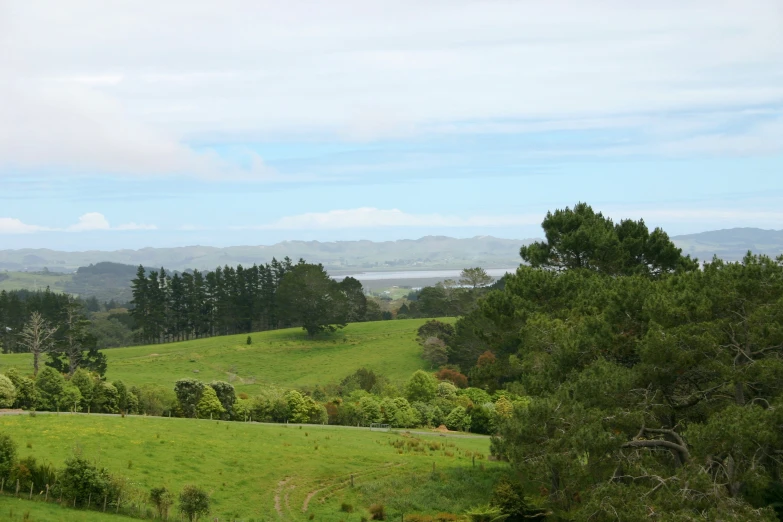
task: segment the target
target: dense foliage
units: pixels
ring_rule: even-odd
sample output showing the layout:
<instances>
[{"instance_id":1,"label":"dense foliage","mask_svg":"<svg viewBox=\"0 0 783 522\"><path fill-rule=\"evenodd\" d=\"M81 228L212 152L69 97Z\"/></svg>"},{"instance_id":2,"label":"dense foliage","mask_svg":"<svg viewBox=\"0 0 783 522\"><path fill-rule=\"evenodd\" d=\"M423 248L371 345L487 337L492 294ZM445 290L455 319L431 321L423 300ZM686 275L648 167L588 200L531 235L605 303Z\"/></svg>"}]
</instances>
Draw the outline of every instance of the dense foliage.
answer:
<instances>
[{"instance_id":1,"label":"dense foliage","mask_svg":"<svg viewBox=\"0 0 783 522\"><path fill-rule=\"evenodd\" d=\"M729 520L775 520L772 506L780 506L783 437L783 260L750 255L737 264L714 260L697 269L657 232L653 252L665 252L666 263L645 255L629 256L618 231L588 207L579 207L580 221L568 210L546 216L548 245L522 251L535 266L523 266L506 280L504 290L488 294L475 311L459 320L449 343L449 361L468 373L472 384L490 390L504 388L529 397L530 402L499 422L493 452L513 463L529 490L556 520L689 520L699 518Z\"/></svg>"}]
</instances>

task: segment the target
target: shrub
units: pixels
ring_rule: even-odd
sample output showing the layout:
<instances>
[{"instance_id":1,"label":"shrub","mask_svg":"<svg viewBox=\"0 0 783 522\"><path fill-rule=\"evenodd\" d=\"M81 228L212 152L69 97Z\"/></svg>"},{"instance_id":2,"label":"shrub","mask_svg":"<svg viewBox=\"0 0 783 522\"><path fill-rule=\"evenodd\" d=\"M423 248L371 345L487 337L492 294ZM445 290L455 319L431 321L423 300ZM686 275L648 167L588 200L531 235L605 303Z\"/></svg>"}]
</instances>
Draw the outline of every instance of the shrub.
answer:
<instances>
[{"instance_id":1,"label":"shrub","mask_svg":"<svg viewBox=\"0 0 783 522\"><path fill-rule=\"evenodd\" d=\"M159 488L152 488L150 491L150 500L158 512L159 518L163 519L167 519L169 510L174 501L172 494L164 486Z\"/></svg>"},{"instance_id":2,"label":"shrub","mask_svg":"<svg viewBox=\"0 0 783 522\"><path fill-rule=\"evenodd\" d=\"M465 409L461 406L456 406L449 414L446 419L445 423L448 429L459 431L466 431L470 429L471 423L471 417L467 414Z\"/></svg>"},{"instance_id":3,"label":"shrub","mask_svg":"<svg viewBox=\"0 0 783 522\"><path fill-rule=\"evenodd\" d=\"M217 397L226 413L225 417L229 417L233 411L233 407L236 401L236 395L234 387L230 383L223 381L212 381L209 385L216 393Z\"/></svg>"},{"instance_id":4,"label":"shrub","mask_svg":"<svg viewBox=\"0 0 783 522\"><path fill-rule=\"evenodd\" d=\"M17 450L16 443L7 434L0 434L0 477L7 479L12 468L16 461L17 455Z\"/></svg>"},{"instance_id":5,"label":"shrub","mask_svg":"<svg viewBox=\"0 0 783 522\"><path fill-rule=\"evenodd\" d=\"M431 400L436 396L437 388L437 383L433 377L428 373L418 369L411 377L406 386L406 395L409 401L413 402L418 401L427 402Z\"/></svg>"},{"instance_id":6,"label":"shrub","mask_svg":"<svg viewBox=\"0 0 783 522\"><path fill-rule=\"evenodd\" d=\"M179 509L187 518L191 522L196 520L201 515L205 515L209 513L209 495L202 489L193 485L186 485L183 489L179 496Z\"/></svg>"},{"instance_id":7,"label":"shrub","mask_svg":"<svg viewBox=\"0 0 783 522\"><path fill-rule=\"evenodd\" d=\"M12 381L7 376L0 374L0 408L10 408L15 402L17 394L16 389Z\"/></svg>"},{"instance_id":8,"label":"shrub","mask_svg":"<svg viewBox=\"0 0 783 522\"><path fill-rule=\"evenodd\" d=\"M175 393L181 408L185 416L193 418L196 417L198 411L197 407L206 387L204 383L195 379L180 379L175 384Z\"/></svg>"},{"instance_id":9,"label":"shrub","mask_svg":"<svg viewBox=\"0 0 783 522\"><path fill-rule=\"evenodd\" d=\"M63 376L56 370L47 366L41 370L36 378L35 385L39 395L39 405L41 409L55 411L58 406L58 400L65 386L66 382Z\"/></svg>"},{"instance_id":10,"label":"shrub","mask_svg":"<svg viewBox=\"0 0 783 522\"><path fill-rule=\"evenodd\" d=\"M197 406L197 410L199 418L209 418L213 417L220 418L221 414L225 413L225 409L219 400L215 390L211 387L205 387Z\"/></svg>"},{"instance_id":11,"label":"shrub","mask_svg":"<svg viewBox=\"0 0 783 522\"><path fill-rule=\"evenodd\" d=\"M502 513L500 509L489 505L484 505L475 507L467 511L466 514L471 522L502 522L509 516Z\"/></svg>"},{"instance_id":12,"label":"shrub","mask_svg":"<svg viewBox=\"0 0 783 522\"><path fill-rule=\"evenodd\" d=\"M37 405L38 397L38 393L33 380L19 374L18 370L12 368L7 371L6 375L11 381L16 391L16 398L13 406L25 409L34 409Z\"/></svg>"},{"instance_id":13,"label":"shrub","mask_svg":"<svg viewBox=\"0 0 783 522\"><path fill-rule=\"evenodd\" d=\"M246 343L248 345L252 345L252 340L251 336L247 336Z\"/></svg>"},{"instance_id":14,"label":"shrub","mask_svg":"<svg viewBox=\"0 0 783 522\"><path fill-rule=\"evenodd\" d=\"M468 384L468 377L458 371L448 368L442 368L437 372L436 376L438 380L451 382L459 388L467 388Z\"/></svg>"},{"instance_id":15,"label":"shrub","mask_svg":"<svg viewBox=\"0 0 783 522\"><path fill-rule=\"evenodd\" d=\"M78 456L65 460L66 468L60 472L59 481L63 496L68 499L73 499L79 504L85 504L89 498L96 499L101 499L108 495L110 501L115 497L112 485L111 476L105 468L98 468L82 457Z\"/></svg>"},{"instance_id":16,"label":"shrub","mask_svg":"<svg viewBox=\"0 0 783 522\"><path fill-rule=\"evenodd\" d=\"M371 515L371 520L385 520L386 518L385 507L381 504L374 504L370 506L369 511Z\"/></svg>"},{"instance_id":17,"label":"shrub","mask_svg":"<svg viewBox=\"0 0 783 522\"><path fill-rule=\"evenodd\" d=\"M495 507L501 510L502 513L508 516L510 520L523 520L528 510L528 505L525 499L522 485L517 481L513 482L504 476L498 482L494 488L490 504Z\"/></svg>"},{"instance_id":18,"label":"shrub","mask_svg":"<svg viewBox=\"0 0 783 522\"><path fill-rule=\"evenodd\" d=\"M354 509L353 505L345 503L342 503L341 508L341 510L342 512L351 513L355 510Z\"/></svg>"}]
</instances>

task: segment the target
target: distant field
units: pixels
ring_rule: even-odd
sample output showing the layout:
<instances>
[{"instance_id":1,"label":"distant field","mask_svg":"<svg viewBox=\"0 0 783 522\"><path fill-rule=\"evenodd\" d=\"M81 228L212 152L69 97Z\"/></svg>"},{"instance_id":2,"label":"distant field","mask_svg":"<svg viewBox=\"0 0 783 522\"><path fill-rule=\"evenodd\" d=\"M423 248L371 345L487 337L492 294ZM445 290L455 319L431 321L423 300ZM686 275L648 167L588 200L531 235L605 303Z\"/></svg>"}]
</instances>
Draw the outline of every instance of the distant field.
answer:
<instances>
[{"instance_id":1,"label":"distant field","mask_svg":"<svg viewBox=\"0 0 783 522\"><path fill-rule=\"evenodd\" d=\"M305 520L313 513L315 520L355 522L368 515L367 508L378 501L386 505L391 520L398 520L401 513L453 511L457 513L488 500L493 484L506 465L484 459L489 450L489 438L463 439L409 435L341 427L307 426L303 427L152 417L41 415L34 417L26 415L0 417L0 431L8 434L18 443L20 458L31 455L59 466L75 451L126 478L142 492L161 485L178 492L185 484L197 484L210 492L214 508L210 517L225 520ZM34 520L98 520L94 518L58 518L59 507L22 501L17 507L30 510ZM0 498L0 519L16 504L13 499ZM354 506L354 513L341 512L342 502ZM354 474L355 488L350 487L350 474ZM473 468L473 454L478 458Z\"/></svg>"},{"instance_id":2,"label":"distant field","mask_svg":"<svg viewBox=\"0 0 783 522\"><path fill-rule=\"evenodd\" d=\"M218 337L174 343L111 349L106 351L108 362L107 379L121 380L130 385L152 383L173 386L179 378L197 378L204 381L219 379L231 382L238 391L252 394L266 383L289 388L335 383L359 368L365 367L379 372L395 382L403 382L415 371L426 366L420 356L421 348L415 340L417 329L426 319L411 319L350 324L341 332L310 340L300 328L264 332L251 334L253 345L246 345L247 334ZM0 354L0 370L13 365L27 372L32 368L32 356L28 354Z\"/></svg>"},{"instance_id":3,"label":"distant field","mask_svg":"<svg viewBox=\"0 0 783 522\"><path fill-rule=\"evenodd\" d=\"M48 286L53 291L64 292L65 285L72 280L72 274L58 274L54 273L46 274L36 274L25 272L0 272L2 274L9 276L9 278L0 280L0 291L4 290L8 291L13 290L37 290L35 289L43 290Z\"/></svg>"}]
</instances>

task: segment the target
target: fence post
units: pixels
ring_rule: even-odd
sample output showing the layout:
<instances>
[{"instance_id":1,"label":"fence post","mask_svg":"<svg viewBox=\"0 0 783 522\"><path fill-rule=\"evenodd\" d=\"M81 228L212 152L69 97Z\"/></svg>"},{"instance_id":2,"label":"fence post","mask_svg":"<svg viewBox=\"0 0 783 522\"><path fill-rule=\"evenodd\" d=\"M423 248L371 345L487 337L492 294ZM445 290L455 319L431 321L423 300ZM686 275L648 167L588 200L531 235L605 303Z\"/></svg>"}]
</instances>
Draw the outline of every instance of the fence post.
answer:
<instances>
[{"instance_id":1,"label":"fence post","mask_svg":"<svg viewBox=\"0 0 783 522\"><path fill-rule=\"evenodd\" d=\"M351 481L351 486L353 489L354 485L354 476L352 473L350 477Z\"/></svg>"},{"instance_id":2,"label":"fence post","mask_svg":"<svg viewBox=\"0 0 783 522\"><path fill-rule=\"evenodd\" d=\"M45 502L48 502L49 487L50 487L47 483L46 485L46 491L45 498Z\"/></svg>"},{"instance_id":3,"label":"fence post","mask_svg":"<svg viewBox=\"0 0 783 522\"><path fill-rule=\"evenodd\" d=\"M475 468L475 455L473 455L472 460L473 468Z\"/></svg>"},{"instance_id":4,"label":"fence post","mask_svg":"<svg viewBox=\"0 0 783 522\"><path fill-rule=\"evenodd\" d=\"M19 481L19 479L17 479L16 484L16 489L15 494L18 498L20 484Z\"/></svg>"},{"instance_id":5,"label":"fence post","mask_svg":"<svg viewBox=\"0 0 783 522\"><path fill-rule=\"evenodd\" d=\"M0 494L4 493L3 492L4 484L4 482L5 479L3 477L1 482L0 480Z\"/></svg>"},{"instance_id":6,"label":"fence post","mask_svg":"<svg viewBox=\"0 0 783 522\"><path fill-rule=\"evenodd\" d=\"M121 499L121 495L122 491L120 490L118 494L117 505L116 509L116 513L118 513L120 505Z\"/></svg>"},{"instance_id":7,"label":"fence post","mask_svg":"<svg viewBox=\"0 0 783 522\"><path fill-rule=\"evenodd\" d=\"M91 504L91 491L90 491L88 496L88 500L87 509L89 509Z\"/></svg>"},{"instance_id":8,"label":"fence post","mask_svg":"<svg viewBox=\"0 0 783 522\"><path fill-rule=\"evenodd\" d=\"M32 498L33 487L34 485L31 479L31 483L29 496L28 500L31 500Z\"/></svg>"},{"instance_id":9,"label":"fence post","mask_svg":"<svg viewBox=\"0 0 783 522\"><path fill-rule=\"evenodd\" d=\"M106 510L106 507L108 495L107 493L105 496L103 507L103 512L107 511Z\"/></svg>"}]
</instances>

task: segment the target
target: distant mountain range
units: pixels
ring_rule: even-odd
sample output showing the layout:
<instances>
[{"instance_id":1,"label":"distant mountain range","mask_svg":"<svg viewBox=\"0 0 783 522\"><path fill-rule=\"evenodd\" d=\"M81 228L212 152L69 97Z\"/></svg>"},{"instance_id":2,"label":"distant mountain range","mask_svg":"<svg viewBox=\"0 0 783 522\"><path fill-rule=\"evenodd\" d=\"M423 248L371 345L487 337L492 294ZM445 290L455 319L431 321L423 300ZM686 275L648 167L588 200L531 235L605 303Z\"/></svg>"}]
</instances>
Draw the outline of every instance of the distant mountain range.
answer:
<instances>
[{"instance_id":1,"label":"distant mountain range","mask_svg":"<svg viewBox=\"0 0 783 522\"><path fill-rule=\"evenodd\" d=\"M734 261L741 259L750 251L756 254L765 254L775 258L783 253L783 230L767 230L755 228L733 228L672 237L673 241L686 253L703 261L707 261L716 256L725 260Z\"/></svg>"},{"instance_id":2,"label":"distant mountain range","mask_svg":"<svg viewBox=\"0 0 783 522\"><path fill-rule=\"evenodd\" d=\"M473 266L489 268L509 268L519 264L519 248L535 239L514 240L483 236L461 239L439 236L427 236L420 239L376 242L366 240L329 242L309 241L287 241L268 246L242 246L221 248L200 246L168 248L147 248L136 250L69 252L40 249L0 250L0 271L39 271L74 272L77 268L105 261L124 264L163 267L172 270L198 269L203 270L225 265L264 263L287 256L295 260L303 258L309 262L322 263L332 274L366 271L457 269ZM727 260L740 260L748 250L773 256L783 255L783 230L765 230L754 228L734 228L672 237L673 241L687 253L702 260L709 260L715 255Z\"/></svg>"},{"instance_id":3,"label":"distant mountain range","mask_svg":"<svg viewBox=\"0 0 783 522\"><path fill-rule=\"evenodd\" d=\"M37 271L46 268L50 271L73 272L79 267L106 261L138 266L164 267L173 270L198 269L203 270L225 265L249 265L269 262L273 258L282 259L287 256L296 261L301 257L310 262L321 263L332 273L380 270L460 269L471 266L481 266L487 268L507 268L519 265L519 247L534 240L513 240L484 236L462 239L439 236L427 236L420 239L376 242L366 240L329 242L309 241L286 241L269 246L242 246L221 248L198 246L167 248L147 248L135 250L68 252L40 249L0 250L0 270L17 271Z\"/></svg>"}]
</instances>

